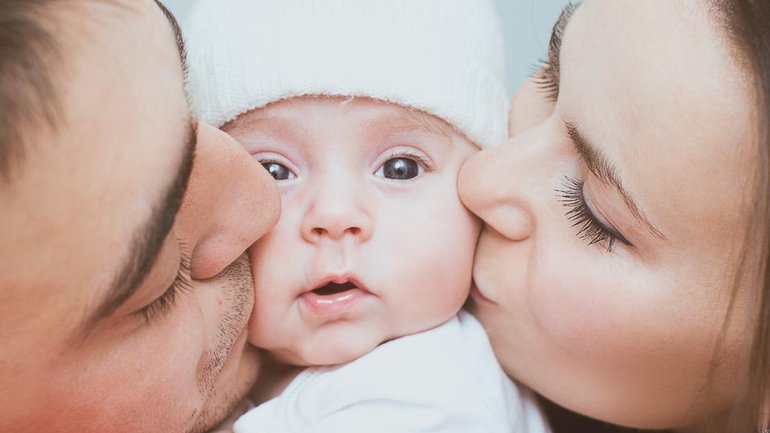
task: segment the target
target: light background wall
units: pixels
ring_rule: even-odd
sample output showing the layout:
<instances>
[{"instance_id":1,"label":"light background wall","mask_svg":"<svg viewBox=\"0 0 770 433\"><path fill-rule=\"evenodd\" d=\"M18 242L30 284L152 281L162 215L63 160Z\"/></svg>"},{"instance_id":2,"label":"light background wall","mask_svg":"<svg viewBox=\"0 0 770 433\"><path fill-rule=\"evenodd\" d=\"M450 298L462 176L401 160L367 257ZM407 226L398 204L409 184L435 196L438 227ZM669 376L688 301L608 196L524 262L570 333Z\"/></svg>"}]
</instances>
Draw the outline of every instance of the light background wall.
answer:
<instances>
[{"instance_id":1,"label":"light background wall","mask_svg":"<svg viewBox=\"0 0 770 433\"><path fill-rule=\"evenodd\" d=\"M501 15L507 47L508 63L509 86L511 93L523 82L531 71L532 65L545 56L552 25L557 18L562 7L567 4L569 0L495 0ZM177 16L182 23L196 0L162 0Z\"/></svg>"}]
</instances>

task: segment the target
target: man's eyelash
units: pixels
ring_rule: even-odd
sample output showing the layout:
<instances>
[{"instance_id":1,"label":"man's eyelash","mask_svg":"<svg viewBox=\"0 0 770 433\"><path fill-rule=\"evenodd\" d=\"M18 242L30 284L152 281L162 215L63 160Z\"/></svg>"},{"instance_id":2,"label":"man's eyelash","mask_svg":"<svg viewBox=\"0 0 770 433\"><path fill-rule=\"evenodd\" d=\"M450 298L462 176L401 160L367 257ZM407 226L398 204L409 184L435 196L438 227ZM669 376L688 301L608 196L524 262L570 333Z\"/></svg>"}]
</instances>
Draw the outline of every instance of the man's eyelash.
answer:
<instances>
[{"instance_id":1,"label":"man's eyelash","mask_svg":"<svg viewBox=\"0 0 770 433\"><path fill-rule=\"evenodd\" d=\"M589 245L599 244L605 247L608 252L611 252L614 245L617 240L628 247L633 245L620 233L615 229L606 225L597 218L589 208L585 201L583 194L583 190L584 182L570 177L565 177L564 188L556 191L559 198L559 202L569 209L565 215L572 224L573 227L578 227L578 237L588 242Z\"/></svg>"},{"instance_id":2,"label":"man's eyelash","mask_svg":"<svg viewBox=\"0 0 770 433\"><path fill-rule=\"evenodd\" d=\"M151 321L159 315L163 315L167 314L174 308L178 295L192 289L191 278L191 267L190 263L191 257L183 243L180 240L180 262L175 280L173 282L160 297L155 300L139 311L147 324L151 323Z\"/></svg>"}]
</instances>

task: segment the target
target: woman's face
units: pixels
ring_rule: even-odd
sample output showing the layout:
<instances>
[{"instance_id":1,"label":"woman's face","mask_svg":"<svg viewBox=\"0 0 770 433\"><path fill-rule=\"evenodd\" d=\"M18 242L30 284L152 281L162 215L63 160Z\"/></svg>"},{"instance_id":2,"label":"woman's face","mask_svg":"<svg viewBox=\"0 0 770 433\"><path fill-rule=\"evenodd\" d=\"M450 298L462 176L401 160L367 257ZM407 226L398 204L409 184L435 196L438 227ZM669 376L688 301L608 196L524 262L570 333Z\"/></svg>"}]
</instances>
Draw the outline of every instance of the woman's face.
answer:
<instances>
[{"instance_id":1,"label":"woman's face","mask_svg":"<svg viewBox=\"0 0 770 433\"><path fill-rule=\"evenodd\" d=\"M756 137L752 84L703 1L672 0L589 0L559 24L564 30L561 46L552 47L550 71L556 102L529 82L515 98L511 122L514 137L507 144L471 157L460 174L460 194L466 205L486 222L477 251L472 309L488 330L495 349L506 371L548 398L575 411L618 424L644 428L690 428L726 411L739 385L737 372L748 343L744 323L748 295L734 282L751 209ZM732 326L727 328L718 358L712 356L736 286ZM707 382L713 358L718 360L711 384Z\"/></svg>"}]
</instances>

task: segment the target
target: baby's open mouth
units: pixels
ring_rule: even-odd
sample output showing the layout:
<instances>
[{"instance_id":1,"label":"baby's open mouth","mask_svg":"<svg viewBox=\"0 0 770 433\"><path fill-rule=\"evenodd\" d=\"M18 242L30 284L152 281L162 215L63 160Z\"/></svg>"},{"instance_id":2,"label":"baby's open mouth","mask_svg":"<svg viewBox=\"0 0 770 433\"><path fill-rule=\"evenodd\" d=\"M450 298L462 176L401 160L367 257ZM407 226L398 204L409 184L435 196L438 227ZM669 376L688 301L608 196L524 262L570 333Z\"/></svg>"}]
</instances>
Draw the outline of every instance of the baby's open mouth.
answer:
<instances>
[{"instance_id":1,"label":"baby's open mouth","mask_svg":"<svg viewBox=\"0 0 770 433\"><path fill-rule=\"evenodd\" d=\"M330 282L323 286L313 290L313 294L314 293L320 296L326 296L333 295L359 288L353 283L349 281L344 283L338 283Z\"/></svg>"},{"instance_id":2,"label":"baby's open mouth","mask_svg":"<svg viewBox=\"0 0 770 433\"><path fill-rule=\"evenodd\" d=\"M324 320L340 317L347 314L352 314L360 308L364 308L362 302L369 297L374 295L368 291L364 285L354 278L345 276L319 281L319 286L300 295L300 299L305 308L306 320Z\"/></svg>"}]
</instances>

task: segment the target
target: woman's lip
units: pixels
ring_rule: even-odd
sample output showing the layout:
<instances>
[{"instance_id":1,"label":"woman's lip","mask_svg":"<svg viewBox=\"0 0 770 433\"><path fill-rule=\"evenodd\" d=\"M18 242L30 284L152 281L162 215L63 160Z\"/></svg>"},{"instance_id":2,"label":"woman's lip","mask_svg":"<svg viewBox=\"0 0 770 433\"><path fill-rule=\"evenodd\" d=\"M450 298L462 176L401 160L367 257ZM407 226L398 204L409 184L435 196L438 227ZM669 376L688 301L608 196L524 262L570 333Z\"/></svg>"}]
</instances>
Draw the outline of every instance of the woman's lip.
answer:
<instances>
[{"instance_id":1,"label":"woman's lip","mask_svg":"<svg viewBox=\"0 0 770 433\"><path fill-rule=\"evenodd\" d=\"M311 314L317 317L326 318L340 315L349 312L355 308L359 301L371 295L370 293L359 288L355 288L346 291L329 295L319 295L312 291L305 292L299 296L301 300Z\"/></svg>"},{"instance_id":2,"label":"woman's lip","mask_svg":"<svg viewBox=\"0 0 770 433\"><path fill-rule=\"evenodd\" d=\"M479 301L488 303L492 303L493 302L482 293L474 282L471 288L470 295L473 299L474 301L479 302Z\"/></svg>"}]
</instances>

